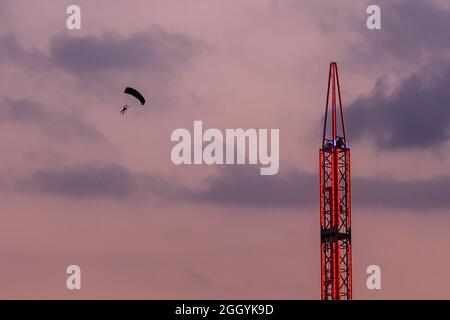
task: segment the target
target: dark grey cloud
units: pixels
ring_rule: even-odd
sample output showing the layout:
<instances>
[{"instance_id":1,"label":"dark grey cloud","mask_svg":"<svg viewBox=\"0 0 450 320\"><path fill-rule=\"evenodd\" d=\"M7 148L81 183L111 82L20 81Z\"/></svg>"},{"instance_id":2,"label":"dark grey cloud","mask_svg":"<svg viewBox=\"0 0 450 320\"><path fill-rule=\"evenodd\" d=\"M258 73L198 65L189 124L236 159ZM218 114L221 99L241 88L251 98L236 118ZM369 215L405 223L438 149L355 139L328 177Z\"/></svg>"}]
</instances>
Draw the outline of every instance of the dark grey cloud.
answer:
<instances>
[{"instance_id":1,"label":"dark grey cloud","mask_svg":"<svg viewBox=\"0 0 450 320\"><path fill-rule=\"evenodd\" d=\"M202 184L206 187L199 189L193 189L179 184L176 179L163 176L131 173L128 169L118 165L108 165L106 166L89 166L40 170L34 173L28 178L21 181L22 189L69 199L95 199L103 197L118 200L141 199L158 199L169 203L183 205L184 203L205 204L234 207L277 208L318 208L319 198L319 175L302 172L294 169L285 173L272 176L260 176L258 170L249 167L243 168L224 168L219 175L209 178ZM414 211L450 208L450 175L422 180L398 181L383 177L360 178L362 177L352 177L352 207L389 208L397 208Z\"/></svg>"},{"instance_id":2,"label":"dark grey cloud","mask_svg":"<svg viewBox=\"0 0 450 320\"><path fill-rule=\"evenodd\" d=\"M33 173L28 177L20 179L18 186L23 190L31 191L40 194L53 196L70 199L91 199L106 198L114 200L142 200L157 199L164 201L183 200L187 189L178 184L168 177L162 176L131 172L126 168L120 165L90 165L41 169Z\"/></svg>"},{"instance_id":3,"label":"dark grey cloud","mask_svg":"<svg viewBox=\"0 0 450 320\"><path fill-rule=\"evenodd\" d=\"M62 197L77 198L88 198L109 197L122 199L130 197L137 186L133 177L124 167L112 165L111 166L99 167L68 168L64 169L41 170L34 173L30 178L23 181L22 184L25 188L28 188L42 194L48 194Z\"/></svg>"},{"instance_id":4,"label":"dark grey cloud","mask_svg":"<svg viewBox=\"0 0 450 320\"><path fill-rule=\"evenodd\" d=\"M283 175L261 176L258 169L254 169L250 168L228 168L223 170L220 175L207 179L204 184L207 186L205 190L191 191L187 194L189 199L196 202L215 203L225 205L236 205L262 207L289 207L305 205L311 205L318 202L318 178L312 175L293 170Z\"/></svg>"},{"instance_id":5,"label":"dark grey cloud","mask_svg":"<svg viewBox=\"0 0 450 320\"><path fill-rule=\"evenodd\" d=\"M432 1L416 0L395 0L380 2L381 13L382 30L374 31L362 27L364 37L359 43L359 45L352 46L351 50L355 53L355 56L365 56L366 58L378 60L388 57L395 57L396 59L407 60L412 59L417 60L419 56L428 52L448 51L450 47L450 11L441 8L435 5ZM360 25L365 26L365 20L368 15L361 15L364 20Z\"/></svg>"},{"instance_id":6,"label":"dark grey cloud","mask_svg":"<svg viewBox=\"0 0 450 320\"><path fill-rule=\"evenodd\" d=\"M84 139L90 141L99 141L104 139L103 135L99 132L81 116L72 112L68 112L60 110L55 110L51 111L46 109L36 102L25 100L14 100L6 99L1 103L0 114L0 121L33 127L34 128L55 139Z\"/></svg>"},{"instance_id":7,"label":"dark grey cloud","mask_svg":"<svg viewBox=\"0 0 450 320\"><path fill-rule=\"evenodd\" d=\"M138 185L143 198L158 198L165 201L171 202L184 201L187 196L191 194L191 191L186 187L178 183L176 177L170 177L161 175L139 174L135 174L134 177L137 185Z\"/></svg>"},{"instance_id":8,"label":"dark grey cloud","mask_svg":"<svg viewBox=\"0 0 450 320\"><path fill-rule=\"evenodd\" d=\"M428 179L403 181L397 181L387 178L380 177L378 178L356 178L352 179L352 203L356 206L380 207L378 208L389 207L402 208L412 210L439 209L446 209L450 208L450 176L442 176Z\"/></svg>"},{"instance_id":9,"label":"dark grey cloud","mask_svg":"<svg viewBox=\"0 0 450 320\"><path fill-rule=\"evenodd\" d=\"M306 173L293 169L285 173L272 176L259 176L258 171L247 168L229 169L223 169L221 174L205 182L206 187L202 190L184 192L184 196L190 201L198 203L208 203L229 206L243 206L267 208L298 207L318 207L319 199L319 179L318 175ZM422 180L398 181L382 177L360 178L362 177L352 177L352 203L354 207L378 207L383 208L394 207L412 210L450 208L450 176Z\"/></svg>"},{"instance_id":10,"label":"dark grey cloud","mask_svg":"<svg viewBox=\"0 0 450 320\"><path fill-rule=\"evenodd\" d=\"M182 34L168 33L156 26L149 30L125 37L112 33L106 33L101 36L72 37L65 35L59 35L50 40L50 59L55 65L63 68L74 74L90 74L103 71L126 70L144 70L156 73L170 73L190 60L203 47L202 43L194 40Z\"/></svg>"},{"instance_id":11,"label":"dark grey cloud","mask_svg":"<svg viewBox=\"0 0 450 320\"><path fill-rule=\"evenodd\" d=\"M341 57L338 53L331 52L330 59L341 61L348 69L352 67L359 72L363 68L370 71L372 66L384 66L388 65L392 68L413 68L420 64L447 58L450 51L450 10L440 7L432 0L352 1L352 10L347 10L341 1L316 1L312 0L298 1L293 1L280 2L289 10L303 14L308 11L314 17L313 23L318 26L329 40L339 48L344 48L348 53ZM366 26L366 21L369 16L366 12L368 5L378 5L381 9L381 30L369 30Z\"/></svg>"},{"instance_id":12,"label":"dark grey cloud","mask_svg":"<svg viewBox=\"0 0 450 320\"><path fill-rule=\"evenodd\" d=\"M442 145L450 138L450 66L434 73L420 72L412 75L406 79L390 94L386 93L384 80L380 80L370 94L356 99L346 110L346 119L352 140L356 140L364 136L368 136L374 139L378 147L382 149L404 149L423 148Z\"/></svg>"},{"instance_id":13,"label":"dark grey cloud","mask_svg":"<svg viewBox=\"0 0 450 320\"><path fill-rule=\"evenodd\" d=\"M40 51L34 48L30 49L25 49L19 42L16 36L10 33L0 36L0 60L8 63L12 63L12 62L20 64L22 67L31 68L35 68L50 67L51 65L50 61L46 55Z\"/></svg>"},{"instance_id":14,"label":"dark grey cloud","mask_svg":"<svg viewBox=\"0 0 450 320\"><path fill-rule=\"evenodd\" d=\"M128 36L124 36L111 32L98 36L72 36L65 34L60 34L50 39L49 52L45 53L33 48L29 49L22 46L15 35L10 33L0 37L0 59L7 62L15 62L28 67L60 68L76 76L86 76L100 74L104 72L123 71L137 71L148 72L151 77L171 74L190 63L193 57L205 48L205 44L182 34L166 32L155 25L151 29Z\"/></svg>"}]
</instances>

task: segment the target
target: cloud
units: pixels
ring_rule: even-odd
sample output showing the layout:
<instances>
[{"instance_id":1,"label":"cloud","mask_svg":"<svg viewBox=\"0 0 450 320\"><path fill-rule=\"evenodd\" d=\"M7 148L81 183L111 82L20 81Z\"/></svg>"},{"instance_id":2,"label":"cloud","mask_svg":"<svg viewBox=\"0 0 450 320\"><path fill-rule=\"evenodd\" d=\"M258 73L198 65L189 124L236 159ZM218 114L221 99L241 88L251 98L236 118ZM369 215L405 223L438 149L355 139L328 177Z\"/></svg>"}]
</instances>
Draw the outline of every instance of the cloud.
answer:
<instances>
[{"instance_id":1,"label":"cloud","mask_svg":"<svg viewBox=\"0 0 450 320\"><path fill-rule=\"evenodd\" d=\"M11 100L7 99L2 102L0 112L0 120L12 123L21 124L34 127L45 134L55 139L69 139L74 138L81 139L85 139L89 141L98 141L104 139L103 135L87 122L78 114L71 113L58 110L48 111L42 106L36 102L25 100Z\"/></svg>"},{"instance_id":2,"label":"cloud","mask_svg":"<svg viewBox=\"0 0 450 320\"><path fill-rule=\"evenodd\" d=\"M42 169L35 172L28 177L20 180L19 185L20 187L33 192L70 199L89 199L108 198L114 200L126 200L130 199L139 200L159 199L163 201L182 200L186 189L169 178L164 176L130 172L128 169L120 165L90 165Z\"/></svg>"},{"instance_id":3,"label":"cloud","mask_svg":"<svg viewBox=\"0 0 450 320\"><path fill-rule=\"evenodd\" d=\"M18 38L11 33L0 36L0 59L5 62L9 63L13 62L19 64L23 67L30 68L41 68L50 66L50 62L48 58L45 54L38 50L33 48L29 50L23 48L17 39Z\"/></svg>"},{"instance_id":4,"label":"cloud","mask_svg":"<svg viewBox=\"0 0 450 320\"><path fill-rule=\"evenodd\" d=\"M100 36L69 36L65 34L56 35L50 39L49 54L44 53L36 49L27 49L20 45L16 37L11 33L0 37L0 58L8 63L12 61L28 67L56 67L64 70L76 76L87 76L104 72L123 71L134 71L151 72L151 75L170 75L188 64L194 56L205 48L205 44L182 34L166 32L157 26L154 26L149 30L136 33L127 37L111 32L105 33Z\"/></svg>"},{"instance_id":5,"label":"cloud","mask_svg":"<svg viewBox=\"0 0 450 320\"><path fill-rule=\"evenodd\" d=\"M228 168L221 171L220 175L208 179L204 184L208 187L204 190L194 191L187 192L190 201L230 205L264 207L289 207L307 205L312 205L318 201L318 178L312 175L293 170L288 173L283 175L261 176L258 171L251 168Z\"/></svg>"},{"instance_id":6,"label":"cloud","mask_svg":"<svg viewBox=\"0 0 450 320\"><path fill-rule=\"evenodd\" d=\"M357 206L378 207L382 208L386 207L403 208L411 210L437 209L450 208L450 199L449 195L450 189L450 176L445 176L419 180L396 181L386 178L354 178L352 185L352 198L353 204Z\"/></svg>"},{"instance_id":7,"label":"cloud","mask_svg":"<svg viewBox=\"0 0 450 320\"><path fill-rule=\"evenodd\" d=\"M318 183L316 176L292 170L289 174L279 178L275 176L260 176L258 170L246 169L238 169L224 170L221 175L207 179L204 184L208 186L205 190L199 190L181 185L176 179L164 176L133 173L119 165L97 166L88 165L76 167L38 170L26 179L22 179L22 186L42 194L48 194L65 198L86 198L109 197L123 199L143 196L147 199L155 197L164 200L198 203L211 203L221 205L288 207L300 205L314 205L319 198L315 187ZM306 188L298 189L307 185Z\"/></svg>"},{"instance_id":8,"label":"cloud","mask_svg":"<svg viewBox=\"0 0 450 320\"><path fill-rule=\"evenodd\" d=\"M390 94L386 94L384 79L380 80L370 94L357 99L346 109L346 120L349 125L349 133L355 140L363 136L368 136L374 139L379 149L406 149L423 148L442 145L450 139L450 109L448 103L450 99L450 66L445 69L431 74L424 72L415 73L406 79Z\"/></svg>"},{"instance_id":9,"label":"cloud","mask_svg":"<svg viewBox=\"0 0 450 320\"><path fill-rule=\"evenodd\" d=\"M426 52L441 51L450 49L450 33L445 31L450 29L450 11L446 10L435 5L432 1L414 0L393 0L395 1L384 2L380 4L381 12L382 29L378 31L374 31L364 28L364 36L359 45L352 47L356 56L363 55L370 59L378 59L391 56L403 60L407 58L417 60L418 56Z\"/></svg>"},{"instance_id":10,"label":"cloud","mask_svg":"<svg viewBox=\"0 0 450 320\"><path fill-rule=\"evenodd\" d=\"M23 185L39 193L72 198L88 198L109 197L122 199L129 198L136 188L135 180L128 170L120 166L111 165L102 167L87 167L46 170L41 170L34 173L30 178L23 181Z\"/></svg>"},{"instance_id":11,"label":"cloud","mask_svg":"<svg viewBox=\"0 0 450 320\"><path fill-rule=\"evenodd\" d=\"M197 203L205 203L228 206L246 206L266 208L275 208L292 207L305 208L318 207L319 201L319 179L318 174L311 174L293 169L286 173L273 176L260 176L257 171L247 168L232 168L222 170L220 175L209 179L205 183L206 187L202 190L194 190L184 191L184 196L190 201ZM410 210L450 208L450 198L448 194L450 190L450 176L420 180L398 181L382 177L372 177L368 178L352 177L352 203L354 207L404 208Z\"/></svg>"},{"instance_id":12,"label":"cloud","mask_svg":"<svg viewBox=\"0 0 450 320\"><path fill-rule=\"evenodd\" d=\"M125 37L112 33L106 33L101 36L69 37L65 35L60 35L51 39L50 50L50 59L56 65L76 75L97 73L103 71L126 70L145 70L157 73L171 73L187 62L202 48L203 44L184 35L180 34L168 33L156 26L147 31L134 34L129 37Z\"/></svg>"},{"instance_id":13,"label":"cloud","mask_svg":"<svg viewBox=\"0 0 450 320\"><path fill-rule=\"evenodd\" d=\"M284 3L288 9L301 13L308 12L314 17L313 23L319 27L322 32L336 47L338 56L340 47L347 52L339 61L345 60L345 64L360 69L370 70L370 66L384 66L389 65L391 69L399 66L411 68L425 62L447 56L450 52L450 25L450 10L437 5L437 1L429 0L401 0L379 1L375 4L371 1L326 1L326 6L322 2L305 0L307 1L293 1ZM374 4L379 5L381 10L381 30L369 30L366 26L366 21L369 16L366 12L367 7ZM320 16L316 12L321 12Z\"/></svg>"},{"instance_id":14,"label":"cloud","mask_svg":"<svg viewBox=\"0 0 450 320\"><path fill-rule=\"evenodd\" d=\"M219 174L203 181L203 188L193 188L182 185L174 178L158 175L134 173L119 165L93 166L91 165L67 168L45 169L34 172L30 177L21 180L21 187L38 193L71 199L89 199L108 198L116 200L141 199L141 200L158 199L168 203L181 203L206 204L229 207L280 208L297 208L318 209L319 199L319 175L292 169L287 172L273 176L260 176L258 170L249 167L243 168L228 168L221 170ZM450 175L420 180L395 180L384 177L352 177L352 204L354 208L397 208L415 211L450 208Z\"/></svg>"}]
</instances>

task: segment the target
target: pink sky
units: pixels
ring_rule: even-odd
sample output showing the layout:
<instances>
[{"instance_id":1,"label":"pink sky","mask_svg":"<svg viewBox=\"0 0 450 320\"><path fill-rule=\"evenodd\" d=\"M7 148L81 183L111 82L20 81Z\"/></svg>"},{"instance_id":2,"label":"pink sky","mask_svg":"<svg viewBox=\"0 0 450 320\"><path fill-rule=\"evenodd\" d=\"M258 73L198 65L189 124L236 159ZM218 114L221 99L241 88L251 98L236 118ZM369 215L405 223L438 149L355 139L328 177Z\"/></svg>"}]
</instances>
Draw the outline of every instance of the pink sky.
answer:
<instances>
[{"instance_id":1,"label":"pink sky","mask_svg":"<svg viewBox=\"0 0 450 320\"><path fill-rule=\"evenodd\" d=\"M443 1L395 1L382 5L383 30L369 32L365 25L367 1L278 1L274 0L214 1L96 1L77 0L82 10L82 31L67 31L65 8L74 1L1 1L0 6L2 26L0 33L0 130L2 137L0 252L0 298L26 298L251 299L319 299L320 287L319 210L317 185L310 183L317 172L329 61L338 61L345 108L349 111L348 138L352 152L352 177L355 182L352 223L354 299L450 299L449 210L450 112L439 107L448 101L440 85L449 85L450 39L450 7ZM280 128L280 173L267 179L249 166L238 168L219 166L175 166L170 159L170 133L178 127L192 130L193 120L202 120L205 128ZM129 100L121 93L126 85L137 86L150 100L143 110L131 109L124 118L119 113L121 106ZM82 290L76 292L65 289L67 265L78 264L82 271ZM382 291L367 290L365 269L375 263L382 269ZM418 147L392 137L404 135L414 137L419 133L431 137ZM274 195L260 202L245 193L252 189ZM378 92L374 87L378 80L387 88ZM411 110L411 116L404 116L402 102ZM223 195L229 186L243 187Z\"/></svg>"}]
</instances>

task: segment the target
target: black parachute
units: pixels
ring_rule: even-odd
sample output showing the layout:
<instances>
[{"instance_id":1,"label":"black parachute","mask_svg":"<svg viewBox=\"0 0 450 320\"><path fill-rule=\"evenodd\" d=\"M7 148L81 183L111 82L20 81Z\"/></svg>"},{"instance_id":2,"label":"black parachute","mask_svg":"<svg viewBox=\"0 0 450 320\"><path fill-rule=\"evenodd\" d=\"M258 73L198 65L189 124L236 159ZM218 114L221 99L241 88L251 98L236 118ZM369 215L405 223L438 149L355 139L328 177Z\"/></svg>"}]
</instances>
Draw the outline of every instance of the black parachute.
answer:
<instances>
[{"instance_id":1,"label":"black parachute","mask_svg":"<svg viewBox=\"0 0 450 320\"><path fill-rule=\"evenodd\" d=\"M124 91L125 94L128 94L136 98L142 104L140 105L144 105L146 101L142 94L137 90L133 88L129 87L127 87Z\"/></svg>"}]
</instances>

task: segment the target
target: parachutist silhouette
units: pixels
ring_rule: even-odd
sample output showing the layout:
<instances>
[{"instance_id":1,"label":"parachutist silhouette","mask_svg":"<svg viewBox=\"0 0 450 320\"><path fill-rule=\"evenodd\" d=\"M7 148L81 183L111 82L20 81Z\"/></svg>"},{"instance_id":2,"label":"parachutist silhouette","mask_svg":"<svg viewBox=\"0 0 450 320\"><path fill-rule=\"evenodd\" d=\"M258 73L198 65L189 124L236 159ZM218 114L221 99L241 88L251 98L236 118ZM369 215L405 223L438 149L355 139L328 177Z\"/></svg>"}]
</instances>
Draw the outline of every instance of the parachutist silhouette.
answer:
<instances>
[{"instance_id":1,"label":"parachutist silhouette","mask_svg":"<svg viewBox=\"0 0 450 320\"><path fill-rule=\"evenodd\" d=\"M144 105L146 101L145 99L140 92L133 88L129 87L127 87L124 91L124 93L132 96L140 102L141 106L143 106ZM123 115L130 107L127 105L126 104L120 112Z\"/></svg>"},{"instance_id":2,"label":"parachutist silhouette","mask_svg":"<svg viewBox=\"0 0 450 320\"><path fill-rule=\"evenodd\" d=\"M120 112L122 115L127 111L129 106L127 105L126 104Z\"/></svg>"}]
</instances>

